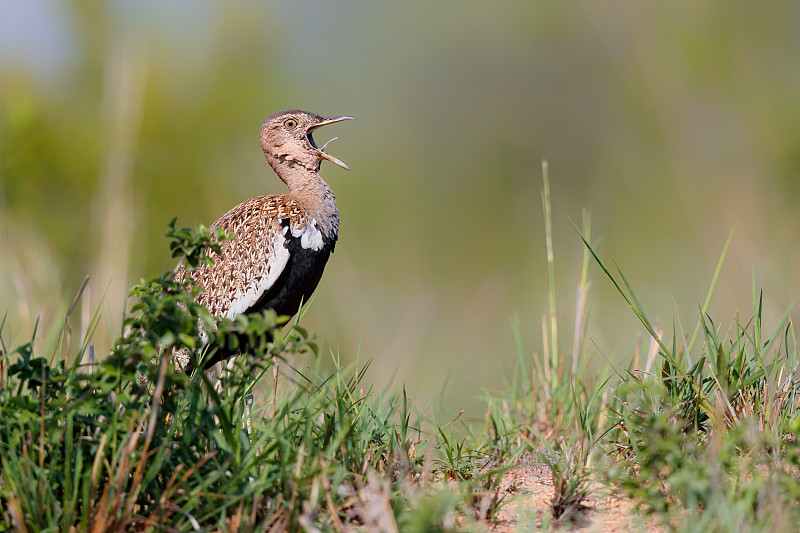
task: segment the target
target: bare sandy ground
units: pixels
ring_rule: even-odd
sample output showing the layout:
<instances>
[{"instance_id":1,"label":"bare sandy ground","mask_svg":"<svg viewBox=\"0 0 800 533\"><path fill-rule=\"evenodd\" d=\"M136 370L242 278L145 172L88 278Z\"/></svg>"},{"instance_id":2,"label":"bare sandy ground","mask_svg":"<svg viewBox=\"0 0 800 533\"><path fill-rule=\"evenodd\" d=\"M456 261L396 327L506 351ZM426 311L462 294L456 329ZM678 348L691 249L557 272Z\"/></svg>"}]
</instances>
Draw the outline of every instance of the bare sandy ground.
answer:
<instances>
[{"instance_id":1,"label":"bare sandy ground","mask_svg":"<svg viewBox=\"0 0 800 533\"><path fill-rule=\"evenodd\" d=\"M509 502L498 511L495 522L488 530L493 533L509 533L521 531L537 531L550 520L550 506L554 493L554 488L550 470L545 464L537 463L521 464L505 473L500 485L500 490L504 492ZM591 496L584 502L587 508L574 522L562 524L561 530L588 533L666 532L654 519L643 516L634 509L634 505L628 500L612 495L605 494L600 487L596 487L599 493ZM559 529L553 525L552 529Z\"/></svg>"}]
</instances>

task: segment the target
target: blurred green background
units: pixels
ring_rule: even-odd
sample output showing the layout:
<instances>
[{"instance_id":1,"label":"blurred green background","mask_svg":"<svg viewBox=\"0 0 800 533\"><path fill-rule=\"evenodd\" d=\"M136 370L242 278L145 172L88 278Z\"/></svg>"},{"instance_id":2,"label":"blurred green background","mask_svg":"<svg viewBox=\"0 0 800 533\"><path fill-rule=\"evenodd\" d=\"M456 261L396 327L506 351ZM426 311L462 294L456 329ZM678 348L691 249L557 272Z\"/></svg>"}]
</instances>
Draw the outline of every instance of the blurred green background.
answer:
<instances>
[{"instance_id":1,"label":"blurred green background","mask_svg":"<svg viewBox=\"0 0 800 533\"><path fill-rule=\"evenodd\" d=\"M796 2L476 2L454 1L358 2L288 1L70 2L31 0L0 3L0 313L9 313L3 334L8 345L25 342L41 317L39 336L56 327L86 273L92 276L89 295L77 309L72 330L82 329L103 297L103 317L94 341L101 353L118 333L128 285L174 266L162 236L172 216L184 225L210 222L247 197L285 191L264 160L257 138L261 120L277 110L298 107L325 115L350 114L359 120L326 128L320 141L339 135L330 151L353 168L350 174L326 162L321 172L335 191L342 216L341 237L305 323L343 361L374 359L370 377L378 387L402 383L423 404L445 402L451 410L474 409L478 387L500 387L517 360L509 321L518 313L526 355L541 350L547 283L541 200L541 160L550 161L561 347L568 348L582 248L568 217L580 223L582 207L592 212L593 235L602 255L620 264L653 318L670 331L676 313L692 329L724 242L733 229L733 242L710 313L720 323L751 314L751 280L765 289L766 324L770 326L798 294L800 248L800 5ZM594 361L627 360L640 327L611 287L593 268L589 331Z\"/></svg>"}]
</instances>

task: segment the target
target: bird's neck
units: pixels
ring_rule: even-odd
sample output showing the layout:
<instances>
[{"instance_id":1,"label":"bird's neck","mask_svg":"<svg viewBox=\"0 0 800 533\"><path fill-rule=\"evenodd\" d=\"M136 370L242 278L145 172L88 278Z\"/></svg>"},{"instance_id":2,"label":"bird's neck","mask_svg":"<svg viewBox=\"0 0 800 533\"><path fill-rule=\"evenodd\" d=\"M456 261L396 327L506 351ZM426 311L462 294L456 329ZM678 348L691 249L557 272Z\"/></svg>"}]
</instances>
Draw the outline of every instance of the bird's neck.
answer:
<instances>
[{"instance_id":1,"label":"bird's neck","mask_svg":"<svg viewBox=\"0 0 800 533\"><path fill-rule=\"evenodd\" d=\"M334 194L331 188L318 173L319 166L312 168L290 161L274 158L268 156L269 163L280 179L288 186L291 196L297 200L300 204L319 224L326 237L332 240L336 240L338 234L339 220L339 215Z\"/></svg>"}]
</instances>

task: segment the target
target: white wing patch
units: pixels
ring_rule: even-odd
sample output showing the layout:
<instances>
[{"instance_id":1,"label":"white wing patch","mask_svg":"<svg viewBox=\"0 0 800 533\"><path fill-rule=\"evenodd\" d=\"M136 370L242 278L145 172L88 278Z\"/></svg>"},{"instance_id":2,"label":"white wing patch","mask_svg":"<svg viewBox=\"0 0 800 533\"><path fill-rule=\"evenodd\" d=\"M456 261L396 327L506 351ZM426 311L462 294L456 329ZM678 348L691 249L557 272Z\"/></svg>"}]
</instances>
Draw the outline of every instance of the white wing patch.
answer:
<instances>
[{"instance_id":1,"label":"white wing patch","mask_svg":"<svg viewBox=\"0 0 800 533\"><path fill-rule=\"evenodd\" d=\"M266 258L266 269L261 278L256 280L248 286L245 293L240 289L234 294L228 311L225 315L225 318L232 319L252 308L265 292L269 290L275 283L278 279L289 261L290 255L288 248L286 247L283 235L279 234Z\"/></svg>"},{"instance_id":2,"label":"white wing patch","mask_svg":"<svg viewBox=\"0 0 800 533\"><path fill-rule=\"evenodd\" d=\"M315 251L321 250L324 246L323 237L317 222L313 217L309 217L308 223L302 228L298 230L292 230L292 235L296 238L300 237L301 246L305 249L311 249Z\"/></svg>"}]
</instances>

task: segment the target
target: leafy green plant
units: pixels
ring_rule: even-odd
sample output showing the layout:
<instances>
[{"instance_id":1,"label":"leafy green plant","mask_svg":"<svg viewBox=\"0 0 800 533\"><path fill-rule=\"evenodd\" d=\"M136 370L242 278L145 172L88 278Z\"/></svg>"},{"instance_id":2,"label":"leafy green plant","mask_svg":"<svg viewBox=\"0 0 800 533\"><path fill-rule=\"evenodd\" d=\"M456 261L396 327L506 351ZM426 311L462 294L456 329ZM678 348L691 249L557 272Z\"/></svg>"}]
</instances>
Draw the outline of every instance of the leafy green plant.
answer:
<instances>
[{"instance_id":1,"label":"leafy green plant","mask_svg":"<svg viewBox=\"0 0 800 533\"><path fill-rule=\"evenodd\" d=\"M358 521L344 487L357 486L368 472L376 472L389 481L391 505L404 506L400 485L417 475L420 466L413 447L421 441L420 422L405 395L377 399L361 384L367 366L350 370L337 367L333 375L320 376L318 364L310 375L293 368L285 392L269 410L261 394L250 408L247 400L280 358L288 363L303 354L316 355L316 345L306 331L295 323L283 335L278 328L281 321L272 312L217 322L194 299L197 290L189 279L178 284L169 273L139 283L131 292L136 299L123 335L105 360L81 364L88 338L74 356L62 350L54 363L36 355L36 343L30 342L0 356L5 371L0 380L0 526L24 531L59 530L105 531L297 529L301 527L336 527L344 522ZM222 386L216 388L204 372L182 373L171 359L175 350L186 349L199 362L216 343L238 343L246 337L249 346L222 375ZM209 260L206 251L220 237L203 228L176 230L172 220L169 234L175 255L184 255L187 267ZM201 326L210 335L207 346L198 340Z\"/></svg>"}]
</instances>

